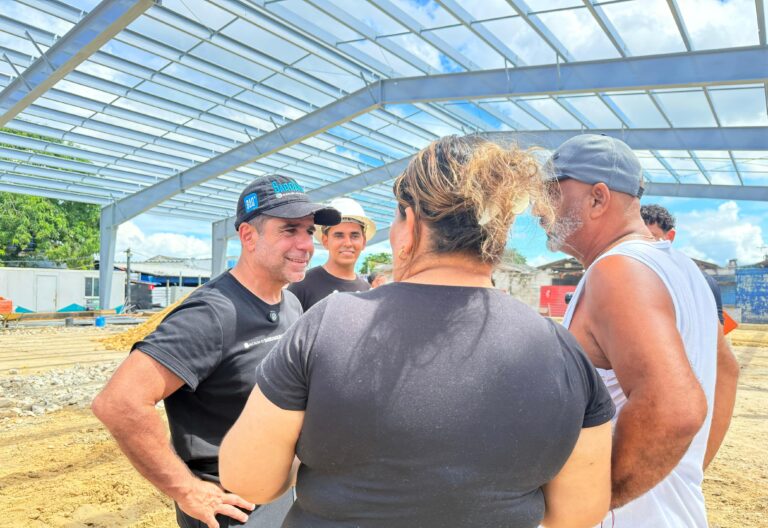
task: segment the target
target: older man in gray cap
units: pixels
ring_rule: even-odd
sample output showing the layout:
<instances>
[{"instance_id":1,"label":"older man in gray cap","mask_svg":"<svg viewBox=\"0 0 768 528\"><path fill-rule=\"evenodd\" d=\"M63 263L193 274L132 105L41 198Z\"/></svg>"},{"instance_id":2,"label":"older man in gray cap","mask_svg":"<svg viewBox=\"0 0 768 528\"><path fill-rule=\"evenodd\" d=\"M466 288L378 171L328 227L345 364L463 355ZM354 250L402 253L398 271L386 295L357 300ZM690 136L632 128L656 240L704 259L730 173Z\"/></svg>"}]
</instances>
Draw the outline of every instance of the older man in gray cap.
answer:
<instances>
[{"instance_id":1,"label":"older man in gray cap","mask_svg":"<svg viewBox=\"0 0 768 528\"><path fill-rule=\"evenodd\" d=\"M611 137L585 134L570 139L554 152L548 164L557 219L548 230L548 247L574 256L587 269L566 311L563 323L574 334L599 371L616 404L612 466L612 507L607 526L634 527L706 527L707 521L702 488L703 466L712 416L717 364L717 325L714 300L699 270L689 258L671 248L669 241L658 241L651 235L640 214L639 199L643 192L642 169L635 155L625 143Z\"/></svg>"}]
</instances>

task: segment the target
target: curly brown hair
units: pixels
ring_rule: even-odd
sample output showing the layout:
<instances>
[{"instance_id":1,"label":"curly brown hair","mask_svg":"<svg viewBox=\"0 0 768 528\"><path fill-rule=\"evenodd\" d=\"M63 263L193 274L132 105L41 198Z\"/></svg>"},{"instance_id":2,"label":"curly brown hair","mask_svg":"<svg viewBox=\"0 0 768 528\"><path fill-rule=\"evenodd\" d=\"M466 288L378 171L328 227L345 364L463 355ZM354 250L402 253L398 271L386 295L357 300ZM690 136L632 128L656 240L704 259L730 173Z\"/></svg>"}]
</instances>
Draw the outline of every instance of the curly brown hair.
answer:
<instances>
[{"instance_id":1,"label":"curly brown hair","mask_svg":"<svg viewBox=\"0 0 768 528\"><path fill-rule=\"evenodd\" d=\"M393 191L398 203L399 213L404 217L406 208L412 208L416 221L415 246L420 238L420 221L425 223L430 232L431 251L435 253L463 253L477 258L483 262L495 264L501 260L506 244L509 230L516 216L522 213L530 203L536 203L537 214L550 223L554 213L540 170L540 165L530 151L523 150L515 145L503 146L476 135L464 136L447 136L435 141L417 153L403 173L394 182Z\"/></svg>"}]
</instances>

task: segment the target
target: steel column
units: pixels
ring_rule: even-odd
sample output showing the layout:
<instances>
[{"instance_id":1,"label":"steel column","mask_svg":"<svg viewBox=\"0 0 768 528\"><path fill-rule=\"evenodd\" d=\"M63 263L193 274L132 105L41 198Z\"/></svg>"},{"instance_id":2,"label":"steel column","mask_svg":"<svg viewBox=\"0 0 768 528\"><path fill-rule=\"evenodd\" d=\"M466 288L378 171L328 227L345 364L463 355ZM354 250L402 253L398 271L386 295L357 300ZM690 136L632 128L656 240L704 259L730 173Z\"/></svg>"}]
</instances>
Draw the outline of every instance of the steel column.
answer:
<instances>
[{"instance_id":1,"label":"steel column","mask_svg":"<svg viewBox=\"0 0 768 528\"><path fill-rule=\"evenodd\" d=\"M111 292L115 254L116 239L117 231L119 224L114 223L113 219L114 213L114 205L108 205L102 208L99 227L100 231L99 272L99 309L109 309L111 301Z\"/></svg>"},{"instance_id":2,"label":"steel column","mask_svg":"<svg viewBox=\"0 0 768 528\"><path fill-rule=\"evenodd\" d=\"M212 266L211 279L219 275L226 270L227 234L227 225L232 224L229 218L217 221L212 223Z\"/></svg>"}]
</instances>

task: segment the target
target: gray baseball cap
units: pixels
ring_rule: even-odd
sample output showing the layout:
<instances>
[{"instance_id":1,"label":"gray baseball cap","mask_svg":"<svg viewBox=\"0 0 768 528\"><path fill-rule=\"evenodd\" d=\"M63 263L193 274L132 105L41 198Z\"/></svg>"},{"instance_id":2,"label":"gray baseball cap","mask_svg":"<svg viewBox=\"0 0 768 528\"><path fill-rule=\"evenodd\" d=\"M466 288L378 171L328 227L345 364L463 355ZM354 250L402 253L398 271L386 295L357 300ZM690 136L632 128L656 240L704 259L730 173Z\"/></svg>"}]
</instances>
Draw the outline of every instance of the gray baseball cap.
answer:
<instances>
[{"instance_id":1,"label":"gray baseball cap","mask_svg":"<svg viewBox=\"0 0 768 528\"><path fill-rule=\"evenodd\" d=\"M588 184L605 183L609 189L640 198L643 193L642 169L638 159L630 147L620 140L606 135L581 134L564 142L552 155L547 164L550 179L559 180L571 178Z\"/></svg>"}]
</instances>

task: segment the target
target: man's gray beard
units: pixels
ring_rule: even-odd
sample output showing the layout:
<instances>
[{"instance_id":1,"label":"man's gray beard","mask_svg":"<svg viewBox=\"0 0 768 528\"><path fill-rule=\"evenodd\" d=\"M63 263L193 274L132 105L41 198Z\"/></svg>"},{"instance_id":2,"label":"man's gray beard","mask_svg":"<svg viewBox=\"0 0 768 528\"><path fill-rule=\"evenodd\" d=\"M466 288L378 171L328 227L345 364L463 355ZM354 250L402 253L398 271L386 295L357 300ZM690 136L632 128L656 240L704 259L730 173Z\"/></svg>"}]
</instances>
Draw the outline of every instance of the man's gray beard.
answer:
<instances>
[{"instance_id":1,"label":"man's gray beard","mask_svg":"<svg viewBox=\"0 0 768 528\"><path fill-rule=\"evenodd\" d=\"M547 234L547 248L553 252L563 251L566 246L571 246L565 241L583 226L583 222L580 217L578 207L573 207L566 210L565 214L556 220L551 230Z\"/></svg>"}]
</instances>

